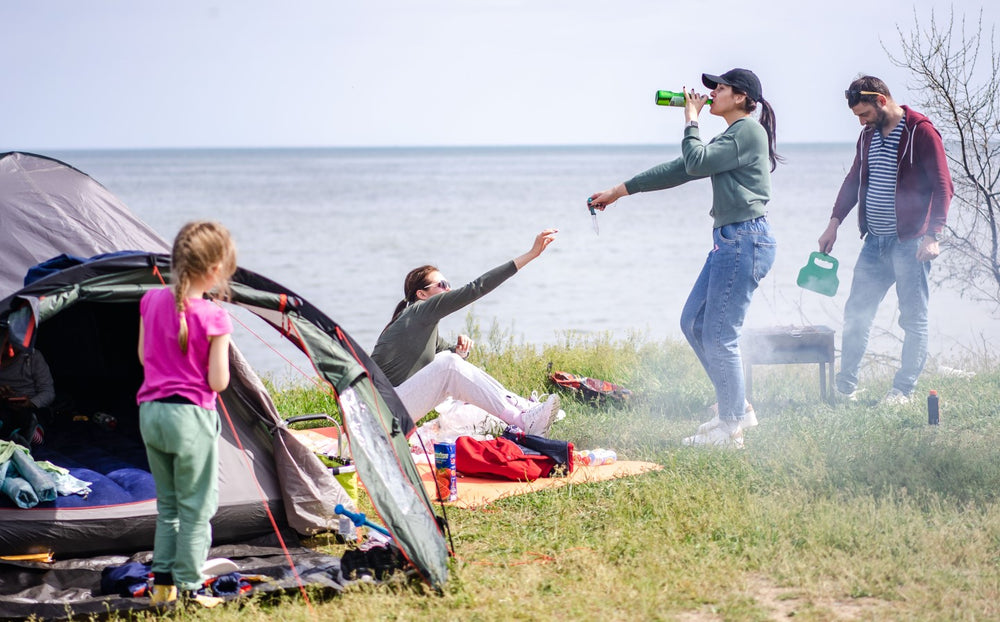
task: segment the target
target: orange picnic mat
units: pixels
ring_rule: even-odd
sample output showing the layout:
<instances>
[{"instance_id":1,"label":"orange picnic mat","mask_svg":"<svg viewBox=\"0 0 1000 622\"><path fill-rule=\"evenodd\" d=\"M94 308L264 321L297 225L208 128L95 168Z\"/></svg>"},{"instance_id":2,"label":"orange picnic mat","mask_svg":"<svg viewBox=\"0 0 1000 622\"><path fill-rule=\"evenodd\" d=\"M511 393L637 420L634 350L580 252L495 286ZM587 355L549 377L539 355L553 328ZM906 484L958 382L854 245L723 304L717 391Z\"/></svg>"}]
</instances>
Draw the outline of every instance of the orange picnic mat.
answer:
<instances>
[{"instance_id":1,"label":"orange picnic mat","mask_svg":"<svg viewBox=\"0 0 1000 622\"><path fill-rule=\"evenodd\" d=\"M522 482L458 475L457 483L458 501L447 502L447 505L465 509L473 509L487 505L499 499L549 489L561 487L570 484L579 484L602 481L636 475L662 469L662 465L648 462L632 461L617 461L613 464L598 466L577 466L569 476L558 478L540 478L534 481ZM435 500L437 496L432 467L424 462L417 465L426 490L431 499Z\"/></svg>"}]
</instances>

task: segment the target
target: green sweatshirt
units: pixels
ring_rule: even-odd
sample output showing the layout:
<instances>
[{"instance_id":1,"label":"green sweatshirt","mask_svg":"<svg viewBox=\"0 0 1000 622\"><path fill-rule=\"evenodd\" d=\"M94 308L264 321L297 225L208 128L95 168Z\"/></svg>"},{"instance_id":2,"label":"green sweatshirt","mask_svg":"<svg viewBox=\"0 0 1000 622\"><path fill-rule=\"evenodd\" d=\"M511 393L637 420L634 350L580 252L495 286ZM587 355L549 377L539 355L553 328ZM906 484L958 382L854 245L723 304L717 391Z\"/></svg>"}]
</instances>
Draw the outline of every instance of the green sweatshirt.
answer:
<instances>
[{"instance_id":1,"label":"green sweatshirt","mask_svg":"<svg viewBox=\"0 0 1000 622\"><path fill-rule=\"evenodd\" d=\"M439 320L477 300L494 289L518 271L512 260L491 270L465 286L435 295L427 299L410 304L400 313L399 317L383 330L372 352L372 358L379 366L394 386L398 386L432 361L438 352L455 349L438 336L438 324Z\"/></svg>"},{"instance_id":2,"label":"green sweatshirt","mask_svg":"<svg viewBox=\"0 0 1000 622\"><path fill-rule=\"evenodd\" d=\"M697 127L687 127L682 143L682 156L673 161L661 164L637 175L625 183L626 190L631 194L675 187L692 180L711 177L713 189L713 204L710 214L714 219L714 228L754 219L766 213L766 205L770 198L770 166L767 133L753 117L746 117L735 122L706 145L702 141Z\"/></svg>"}]
</instances>

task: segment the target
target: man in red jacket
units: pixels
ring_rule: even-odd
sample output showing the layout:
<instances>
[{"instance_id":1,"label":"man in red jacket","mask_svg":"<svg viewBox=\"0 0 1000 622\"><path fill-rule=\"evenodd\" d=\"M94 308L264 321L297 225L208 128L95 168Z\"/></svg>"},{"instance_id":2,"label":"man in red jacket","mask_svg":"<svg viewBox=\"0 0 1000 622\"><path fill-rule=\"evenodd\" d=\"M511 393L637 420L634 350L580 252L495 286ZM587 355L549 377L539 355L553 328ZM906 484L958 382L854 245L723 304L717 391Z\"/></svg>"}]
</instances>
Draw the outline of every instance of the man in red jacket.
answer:
<instances>
[{"instance_id":1,"label":"man in red jacket","mask_svg":"<svg viewBox=\"0 0 1000 622\"><path fill-rule=\"evenodd\" d=\"M856 265L851 290L845 309L840 372L837 376L837 390L854 400L861 360L867 347L870 329L880 302L894 282L899 304L899 324L904 332L901 365L883 402L891 404L907 403L927 359L929 286L930 262L940 254L939 239L945 225L953 188L941 137L926 116L895 102L882 79L866 75L853 81L845 93L848 105L863 126L852 166L839 191L828 226L819 239L819 251L829 254L837 238L837 229L856 204L863 246Z\"/></svg>"}]
</instances>

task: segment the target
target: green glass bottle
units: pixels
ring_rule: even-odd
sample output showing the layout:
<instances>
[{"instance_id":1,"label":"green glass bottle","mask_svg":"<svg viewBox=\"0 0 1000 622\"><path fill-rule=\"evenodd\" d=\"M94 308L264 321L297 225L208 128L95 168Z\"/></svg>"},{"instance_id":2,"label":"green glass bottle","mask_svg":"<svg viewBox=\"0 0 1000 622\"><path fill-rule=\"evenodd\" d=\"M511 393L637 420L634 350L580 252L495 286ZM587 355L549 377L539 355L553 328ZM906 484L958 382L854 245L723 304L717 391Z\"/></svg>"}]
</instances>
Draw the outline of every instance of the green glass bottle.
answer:
<instances>
[{"instance_id":1,"label":"green glass bottle","mask_svg":"<svg viewBox=\"0 0 1000 622\"><path fill-rule=\"evenodd\" d=\"M685 103L685 96L683 92L677 92L666 90L657 90L655 100L656 105L678 107L684 107ZM713 101L709 99L705 102L710 105Z\"/></svg>"}]
</instances>

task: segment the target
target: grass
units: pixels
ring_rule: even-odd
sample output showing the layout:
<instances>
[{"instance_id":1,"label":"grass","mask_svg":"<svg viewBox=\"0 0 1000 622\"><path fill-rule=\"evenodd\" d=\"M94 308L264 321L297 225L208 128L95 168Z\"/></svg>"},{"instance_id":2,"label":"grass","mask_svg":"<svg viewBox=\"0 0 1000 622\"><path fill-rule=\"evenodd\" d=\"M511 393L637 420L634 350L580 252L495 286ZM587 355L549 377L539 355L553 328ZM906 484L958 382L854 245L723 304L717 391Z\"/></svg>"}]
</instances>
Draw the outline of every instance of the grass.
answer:
<instances>
[{"instance_id":1,"label":"grass","mask_svg":"<svg viewBox=\"0 0 1000 622\"><path fill-rule=\"evenodd\" d=\"M517 343L494 327L486 337L475 335L480 346L472 359L515 391L552 390L544 384L548 367L623 383L636 393L628 405L591 405L565 397L567 419L554 425L552 434L584 448L611 447L624 459L654 461L665 468L639 477L562 488L503 500L481 511L448 510L456 554L444 595L432 595L423 585L396 581L381 585L359 585L332 599L316 599L310 608L295 594L277 604L251 601L240 608L180 613L179 619L242 620L537 620L560 619L638 620L979 620L1000 619L1000 423L1000 370L986 357L960 365L977 373L973 378L924 372L913 403L893 409L876 404L892 378L884 368L868 366L863 381L868 401L829 405L819 400L816 366L755 367L754 403L761 425L747 433L744 451L707 450L682 447L679 441L706 417L704 408L714 400L710 386L688 346L674 342L648 343L638 336L621 341L567 334L562 343L539 348ZM281 412L320 412L331 407L317 391L284 389L275 396ZM941 426L927 426L923 396L933 387L941 396ZM342 549L323 536L308 544L335 554Z\"/></svg>"}]
</instances>

